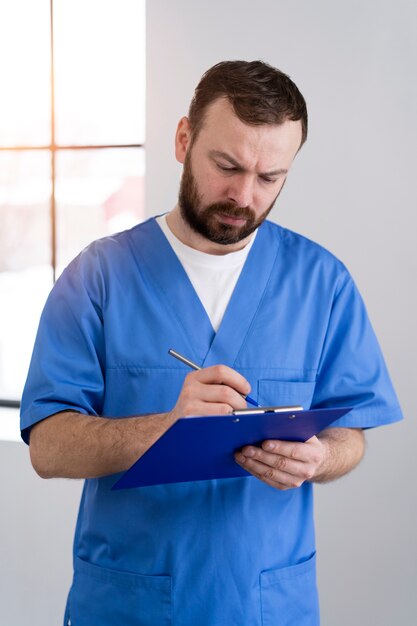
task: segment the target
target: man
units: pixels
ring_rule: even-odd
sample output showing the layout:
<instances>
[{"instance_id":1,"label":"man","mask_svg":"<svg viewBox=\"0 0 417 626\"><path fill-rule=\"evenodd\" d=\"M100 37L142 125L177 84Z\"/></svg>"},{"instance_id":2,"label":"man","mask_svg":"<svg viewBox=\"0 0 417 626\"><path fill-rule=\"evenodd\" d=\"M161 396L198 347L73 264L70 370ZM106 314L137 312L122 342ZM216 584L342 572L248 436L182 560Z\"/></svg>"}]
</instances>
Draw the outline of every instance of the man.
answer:
<instances>
[{"instance_id":1,"label":"man","mask_svg":"<svg viewBox=\"0 0 417 626\"><path fill-rule=\"evenodd\" d=\"M74 545L74 579L67 606L65 623L81 626L174 624L178 626L259 625L319 625L312 504L312 483L333 480L354 468L364 453L363 429L401 419L401 412L360 297L345 267L326 250L302 237L265 220L285 182L293 160L307 136L307 111L302 95L288 76L260 61L218 63L203 76L195 92L188 116L180 120L176 136L176 157L184 166L178 204L168 215L153 218L131 230L91 244L66 268L45 305L22 403L22 437L29 443L33 466L42 477L86 477ZM352 406L354 410L330 428L305 443L266 441L260 447L246 446L234 458L254 477L175 484L111 492L117 473L127 469L182 415L224 414L246 406L243 396L250 392L261 405ZM167 354L172 347L204 367L191 373Z\"/></svg>"}]
</instances>

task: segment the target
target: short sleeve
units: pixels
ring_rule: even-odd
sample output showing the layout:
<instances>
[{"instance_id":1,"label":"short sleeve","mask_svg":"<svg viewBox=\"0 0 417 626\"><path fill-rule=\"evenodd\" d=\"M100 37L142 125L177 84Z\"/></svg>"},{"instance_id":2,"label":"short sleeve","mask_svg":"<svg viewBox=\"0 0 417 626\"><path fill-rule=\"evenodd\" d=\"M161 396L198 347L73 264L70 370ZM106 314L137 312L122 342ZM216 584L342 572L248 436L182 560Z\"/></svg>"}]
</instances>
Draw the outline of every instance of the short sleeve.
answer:
<instances>
[{"instance_id":1,"label":"short sleeve","mask_svg":"<svg viewBox=\"0 0 417 626\"><path fill-rule=\"evenodd\" d=\"M104 347L102 313L102 303L104 295L104 282L100 272L98 260L93 248L84 252L71 263L58 280L48 298L41 317L21 404L21 430L23 440L28 443L31 426L52 414L65 410L72 410L87 414L99 415L103 404L104 384Z\"/></svg>"},{"instance_id":2,"label":"short sleeve","mask_svg":"<svg viewBox=\"0 0 417 626\"><path fill-rule=\"evenodd\" d=\"M346 406L352 407L352 411L333 425L340 427L354 427L367 428L402 420L402 413L386 367L382 353L368 317L366 309L360 294L352 279L349 275L344 280L334 300L320 362L314 395L312 404L313 408Z\"/></svg>"}]
</instances>

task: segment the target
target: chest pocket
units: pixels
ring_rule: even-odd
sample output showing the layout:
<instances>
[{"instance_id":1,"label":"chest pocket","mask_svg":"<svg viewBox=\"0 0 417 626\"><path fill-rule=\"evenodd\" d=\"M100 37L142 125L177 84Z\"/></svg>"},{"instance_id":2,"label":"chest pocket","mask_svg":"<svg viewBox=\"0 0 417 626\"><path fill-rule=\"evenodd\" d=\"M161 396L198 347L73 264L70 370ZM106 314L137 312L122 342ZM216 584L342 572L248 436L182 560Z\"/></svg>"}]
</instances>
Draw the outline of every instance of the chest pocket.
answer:
<instances>
[{"instance_id":1,"label":"chest pocket","mask_svg":"<svg viewBox=\"0 0 417 626\"><path fill-rule=\"evenodd\" d=\"M305 410L310 408L314 392L315 382L306 382L302 381L298 382L269 379L260 379L258 382L258 401L261 406L276 406L301 405Z\"/></svg>"}]
</instances>

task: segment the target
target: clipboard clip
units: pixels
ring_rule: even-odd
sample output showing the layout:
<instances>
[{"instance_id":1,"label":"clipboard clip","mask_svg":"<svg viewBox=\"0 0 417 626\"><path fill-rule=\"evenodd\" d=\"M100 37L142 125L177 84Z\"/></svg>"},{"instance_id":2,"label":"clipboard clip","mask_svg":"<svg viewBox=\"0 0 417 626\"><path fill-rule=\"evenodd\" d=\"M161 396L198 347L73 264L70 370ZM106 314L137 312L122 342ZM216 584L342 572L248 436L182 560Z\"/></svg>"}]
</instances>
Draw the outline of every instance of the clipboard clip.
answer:
<instances>
[{"instance_id":1,"label":"clipboard clip","mask_svg":"<svg viewBox=\"0 0 417 626\"><path fill-rule=\"evenodd\" d=\"M257 407L242 409L237 409L232 411L232 415L238 416L247 414L262 415L268 413L294 412L299 411L303 411L303 407L300 405L294 405L292 406L283 406L261 407Z\"/></svg>"}]
</instances>

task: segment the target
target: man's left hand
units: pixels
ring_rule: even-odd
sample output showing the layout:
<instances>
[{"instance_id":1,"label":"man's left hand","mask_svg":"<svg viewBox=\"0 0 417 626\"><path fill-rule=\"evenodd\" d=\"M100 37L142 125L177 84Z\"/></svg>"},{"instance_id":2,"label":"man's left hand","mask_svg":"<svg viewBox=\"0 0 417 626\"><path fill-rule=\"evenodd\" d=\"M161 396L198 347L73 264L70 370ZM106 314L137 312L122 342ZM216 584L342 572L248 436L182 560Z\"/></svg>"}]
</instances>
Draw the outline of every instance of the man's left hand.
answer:
<instances>
[{"instance_id":1,"label":"man's left hand","mask_svg":"<svg viewBox=\"0 0 417 626\"><path fill-rule=\"evenodd\" d=\"M284 490L299 487L306 481L310 481L318 474L326 459L328 448L325 442L314 436L305 443L274 440L264 441L261 448L253 446L246 446L239 452L235 454L235 459L239 465L259 479L271 486L280 490Z\"/></svg>"}]
</instances>

